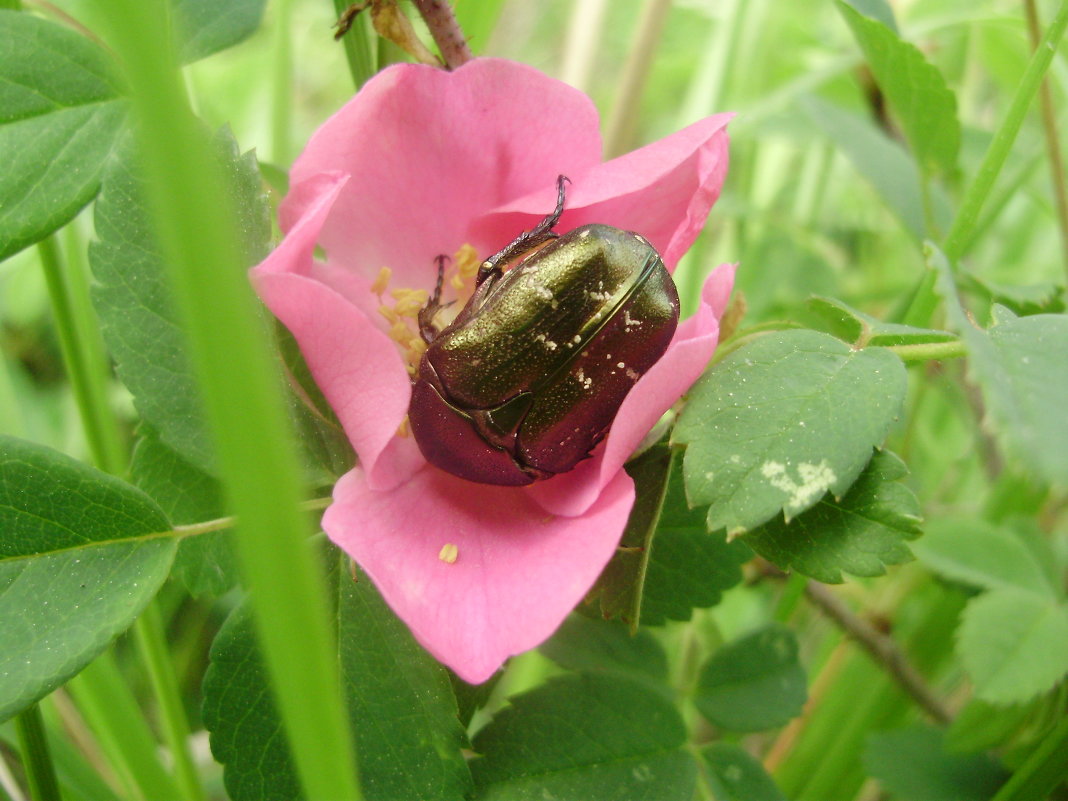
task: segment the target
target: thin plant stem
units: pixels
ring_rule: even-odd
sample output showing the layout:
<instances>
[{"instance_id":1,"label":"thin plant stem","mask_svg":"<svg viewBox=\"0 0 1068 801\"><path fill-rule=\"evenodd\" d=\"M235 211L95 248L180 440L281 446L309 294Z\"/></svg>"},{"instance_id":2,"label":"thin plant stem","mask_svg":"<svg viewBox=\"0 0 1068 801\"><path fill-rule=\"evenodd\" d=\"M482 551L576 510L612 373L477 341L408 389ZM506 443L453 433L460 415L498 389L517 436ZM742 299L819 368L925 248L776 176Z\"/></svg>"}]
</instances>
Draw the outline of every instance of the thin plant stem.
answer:
<instances>
[{"instance_id":1,"label":"thin plant stem","mask_svg":"<svg viewBox=\"0 0 1068 801\"><path fill-rule=\"evenodd\" d=\"M1056 214L1062 247L1063 267L1068 275L1068 188L1066 188L1065 167L1060 145L1051 87L1048 78L1044 77L1039 89L1039 97L1045 141L1049 160L1052 188L1055 202ZM1029 37L1033 48L1039 48L1041 39L1041 28L1035 0L1024 0L1024 6L1027 22Z\"/></svg>"},{"instance_id":2,"label":"thin plant stem","mask_svg":"<svg viewBox=\"0 0 1068 801\"><path fill-rule=\"evenodd\" d=\"M272 56L273 65L272 78L270 154L274 163L283 167L288 166L291 160L290 139L292 121L293 83L292 29L293 19L292 0L277 0L274 4L275 14L275 38Z\"/></svg>"},{"instance_id":3,"label":"thin plant stem","mask_svg":"<svg viewBox=\"0 0 1068 801\"><path fill-rule=\"evenodd\" d=\"M635 121L638 116L641 96L672 0L646 0L635 26L635 33L624 67L617 95L606 128L604 149L606 158L613 158L626 150L633 136Z\"/></svg>"},{"instance_id":4,"label":"thin plant stem","mask_svg":"<svg viewBox=\"0 0 1068 801\"><path fill-rule=\"evenodd\" d=\"M234 515L202 522L175 526L173 530L174 534L180 537L197 536L237 526L237 519ZM317 498L301 502L299 508L305 511L316 511L324 509L332 503L332 498Z\"/></svg>"},{"instance_id":5,"label":"thin plant stem","mask_svg":"<svg viewBox=\"0 0 1068 801\"><path fill-rule=\"evenodd\" d=\"M36 703L19 713L16 719L16 724L23 763L33 801L61 801L61 796L56 775L47 740L40 709Z\"/></svg>"},{"instance_id":6,"label":"thin plant stem","mask_svg":"<svg viewBox=\"0 0 1068 801\"><path fill-rule=\"evenodd\" d=\"M961 258L976 226L980 213L1003 166L1019 131L1031 102L1038 90L1068 24L1068 0L1062 0L1055 16L1035 51L1015 92L1008 111L994 135L974 178L966 191L960 207L945 240L943 251L952 265Z\"/></svg>"},{"instance_id":7,"label":"thin plant stem","mask_svg":"<svg viewBox=\"0 0 1068 801\"><path fill-rule=\"evenodd\" d=\"M185 801L203 801L206 797L189 746L190 730L181 699L179 687L172 662L169 657L162 619L157 604L153 600L134 624L134 629L141 657L149 677L158 704L163 731L174 762L175 779Z\"/></svg>"},{"instance_id":8,"label":"thin plant stem","mask_svg":"<svg viewBox=\"0 0 1068 801\"><path fill-rule=\"evenodd\" d=\"M950 713L929 687L892 638L884 634L856 615L826 586L811 580L805 587L805 594L813 604L836 623L872 656L916 703L933 719L940 724L948 724L951 719Z\"/></svg>"},{"instance_id":9,"label":"thin plant stem","mask_svg":"<svg viewBox=\"0 0 1068 801\"><path fill-rule=\"evenodd\" d=\"M435 42L448 69L456 69L471 60L474 56L447 0L412 0L415 6L424 20Z\"/></svg>"},{"instance_id":10,"label":"thin plant stem","mask_svg":"<svg viewBox=\"0 0 1068 801\"><path fill-rule=\"evenodd\" d=\"M109 473L121 473L125 465L122 442L108 407L105 382L99 370L94 370L83 344L91 334L79 330L57 243L53 235L38 243L38 252L48 288L55 326L64 362L92 457L97 466Z\"/></svg>"},{"instance_id":11,"label":"thin plant stem","mask_svg":"<svg viewBox=\"0 0 1068 801\"><path fill-rule=\"evenodd\" d=\"M330 626L325 578L312 550L306 547L309 526L298 508L301 484L293 433L286 419L277 370L242 267L235 215L207 145L182 93L169 44L154 24L162 0L106 0L111 42L129 83L132 109L139 122L138 135L156 231L170 273L217 448L219 469L229 502L240 520L235 541L252 602L257 630L298 777L308 801L361 800L351 731L341 691L336 643Z\"/></svg>"}]
</instances>

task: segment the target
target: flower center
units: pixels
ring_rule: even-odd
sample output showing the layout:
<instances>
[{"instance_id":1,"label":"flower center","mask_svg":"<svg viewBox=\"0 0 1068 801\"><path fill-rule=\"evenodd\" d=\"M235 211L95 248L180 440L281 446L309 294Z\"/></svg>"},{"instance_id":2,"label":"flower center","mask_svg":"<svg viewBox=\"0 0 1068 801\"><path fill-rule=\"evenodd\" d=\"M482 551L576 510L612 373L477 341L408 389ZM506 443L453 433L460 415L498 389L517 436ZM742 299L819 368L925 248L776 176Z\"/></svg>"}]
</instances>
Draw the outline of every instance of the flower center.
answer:
<instances>
[{"instance_id":1,"label":"flower center","mask_svg":"<svg viewBox=\"0 0 1068 801\"><path fill-rule=\"evenodd\" d=\"M418 318L420 312L426 305L430 296L428 290L402 287L388 289L393 270L383 265L371 287L381 303L378 310L390 325L388 334L399 346L409 374L413 376L417 375L419 362L427 346L420 334ZM451 322L467 302L474 290L474 279L481 263L473 246L466 243L457 250L445 272L448 286L453 290L454 301L442 307L435 316L433 322L440 330Z\"/></svg>"}]
</instances>

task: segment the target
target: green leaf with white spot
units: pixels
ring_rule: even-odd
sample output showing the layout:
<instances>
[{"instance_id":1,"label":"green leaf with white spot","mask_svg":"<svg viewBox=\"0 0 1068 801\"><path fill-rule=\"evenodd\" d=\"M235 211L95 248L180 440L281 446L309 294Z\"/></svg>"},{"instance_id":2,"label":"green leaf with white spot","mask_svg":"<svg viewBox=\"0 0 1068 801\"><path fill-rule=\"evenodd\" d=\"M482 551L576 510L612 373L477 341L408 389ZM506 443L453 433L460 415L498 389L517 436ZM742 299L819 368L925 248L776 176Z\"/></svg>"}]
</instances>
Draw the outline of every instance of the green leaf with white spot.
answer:
<instances>
[{"instance_id":1,"label":"green leaf with white spot","mask_svg":"<svg viewBox=\"0 0 1068 801\"><path fill-rule=\"evenodd\" d=\"M790 330L766 335L735 351L704 374L693 388L673 434L673 442L687 445L683 467L687 494L691 506L708 505L707 529L725 528L732 534L751 530L781 513L791 520L820 501L827 490L841 498L870 461L873 447L882 443L901 410L906 387L906 370L895 354L877 347L856 351L830 335L808 330Z\"/></svg>"},{"instance_id":2,"label":"green leaf with white spot","mask_svg":"<svg viewBox=\"0 0 1068 801\"><path fill-rule=\"evenodd\" d=\"M695 790L696 762L685 749L686 729L676 708L660 693L650 689L642 682L609 675L574 674L554 678L533 690L510 699L510 704L476 735L473 745L479 755L471 764L478 801L541 801L547 798L592 799L599 801L656 801L691 798Z\"/></svg>"},{"instance_id":3,"label":"green leaf with white spot","mask_svg":"<svg viewBox=\"0 0 1068 801\"><path fill-rule=\"evenodd\" d=\"M391 801L411 798L426 801L457 801L470 790L471 780L461 749L466 743L447 671L423 650L367 580L354 581L345 566L348 561L332 550L331 586L336 593L335 617L342 682L360 765L360 777L366 801ZM243 605L229 618L211 647L211 666L204 677L204 716L214 757L224 765L224 782L232 801L296 801L302 797L296 775L248 610Z\"/></svg>"},{"instance_id":4,"label":"green leaf with white spot","mask_svg":"<svg viewBox=\"0 0 1068 801\"><path fill-rule=\"evenodd\" d=\"M42 239L72 219L97 194L103 169L113 150L128 111L110 57L103 48L69 28L23 12L0 10L0 150L5 164L0 172L0 260Z\"/></svg>"},{"instance_id":5,"label":"green leaf with white spot","mask_svg":"<svg viewBox=\"0 0 1068 801\"><path fill-rule=\"evenodd\" d=\"M743 732L758 731L783 725L799 714L807 698L806 677L798 658L798 643L792 631L781 624L770 624L722 647L709 659L700 672L693 701L700 713L713 724L729 730Z\"/></svg>"},{"instance_id":6,"label":"green leaf with white spot","mask_svg":"<svg viewBox=\"0 0 1068 801\"><path fill-rule=\"evenodd\" d=\"M1068 605L1037 593L1015 589L989 591L969 602L963 613L958 635L957 649L965 668L973 680L976 697L994 704L1009 704L1023 702L1052 687L1068 673Z\"/></svg>"},{"instance_id":7,"label":"green leaf with white spot","mask_svg":"<svg viewBox=\"0 0 1068 801\"><path fill-rule=\"evenodd\" d=\"M881 90L885 94L903 129L917 160L925 172L941 171L948 174L955 170L962 131L956 115L956 99L939 70L929 63L917 47L901 39L896 32L881 21L864 15L848 4L838 0L837 7L851 29Z\"/></svg>"},{"instance_id":8,"label":"green leaf with white spot","mask_svg":"<svg viewBox=\"0 0 1068 801\"><path fill-rule=\"evenodd\" d=\"M9 437L0 437L0 600L0 625L5 643L0 650L0 720L4 720L55 689L78 672L134 621L167 577L177 547L169 523L160 508L140 490L48 448Z\"/></svg>"},{"instance_id":9,"label":"green leaf with white spot","mask_svg":"<svg viewBox=\"0 0 1068 801\"><path fill-rule=\"evenodd\" d=\"M884 575L887 566L911 561L913 556L906 542L919 536L920 507L915 495L901 481L908 473L904 463L888 450L875 454L865 471L840 501L827 494L815 507L787 523L781 518L770 521L741 538L757 553L785 570L792 569L826 583L841 583L844 573L865 577Z\"/></svg>"},{"instance_id":10,"label":"green leaf with white spot","mask_svg":"<svg viewBox=\"0 0 1068 801\"><path fill-rule=\"evenodd\" d=\"M701 749L705 770L716 801L786 801L785 797L765 770L760 761L736 744L717 741Z\"/></svg>"},{"instance_id":11,"label":"green leaf with white spot","mask_svg":"<svg viewBox=\"0 0 1068 801\"><path fill-rule=\"evenodd\" d=\"M171 12L176 33L179 59L183 64L192 62L237 44L254 33L262 21L266 0L182 0L171 0Z\"/></svg>"}]
</instances>

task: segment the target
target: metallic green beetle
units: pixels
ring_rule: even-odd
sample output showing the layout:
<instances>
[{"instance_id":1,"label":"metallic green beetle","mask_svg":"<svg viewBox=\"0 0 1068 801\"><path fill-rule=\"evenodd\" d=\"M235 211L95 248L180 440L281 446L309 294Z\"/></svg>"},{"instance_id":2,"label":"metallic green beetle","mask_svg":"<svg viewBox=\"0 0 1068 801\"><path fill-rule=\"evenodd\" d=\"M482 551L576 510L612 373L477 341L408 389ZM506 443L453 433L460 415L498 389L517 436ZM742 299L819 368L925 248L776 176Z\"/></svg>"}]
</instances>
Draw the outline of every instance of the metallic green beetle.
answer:
<instances>
[{"instance_id":1,"label":"metallic green beetle","mask_svg":"<svg viewBox=\"0 0 1068 801\"><path fill-rule=\"evenodd\" d=\"M426 459L442 469L471 481L502 485L523 485L567 471L588 456L609 429L622 402L636 381L663 355L678 325L679 303L676 288L657 251L640 235L604 225L588 223L561 236L552 231L564 210L564 176L559 177L556 210L481 265L474 294L452 323L439 332L432 322L441 305L442 261L436 292L420 314L420 330L428 344L415 381L409 415L412 432ZM525 255L525 259L505 271L506 266Z\"/></svg>"}]
</instances>

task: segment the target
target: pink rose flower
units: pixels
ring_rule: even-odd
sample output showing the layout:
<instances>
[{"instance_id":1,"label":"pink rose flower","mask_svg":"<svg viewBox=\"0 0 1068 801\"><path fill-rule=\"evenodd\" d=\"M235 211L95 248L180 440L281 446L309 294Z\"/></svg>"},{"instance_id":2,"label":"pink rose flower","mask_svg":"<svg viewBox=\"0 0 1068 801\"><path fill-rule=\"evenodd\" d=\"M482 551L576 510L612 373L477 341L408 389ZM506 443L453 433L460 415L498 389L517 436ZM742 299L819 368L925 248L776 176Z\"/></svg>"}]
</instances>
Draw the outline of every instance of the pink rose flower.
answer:
<instances>
[{"instance_id":1,"label":"pink rose flower","mask_svg":"<svg viewBox=\"0 0 1068 801\"><path fill-rule=\"evenodd\" d=\"M690 246L718 195L727 167L726 115L713 116L630 154L602 164L597 112L586 95L519 63L479 58L452 72L416 65L396 65L381 72L316 132L291 171L291 191L279 211L284 241L251 275L263 302L292 331L313 374L358 454L360 464L339 480L322 526L333 541L355 559L424 647L469 683L484 682L509 656L536 646L549 636L591 587L617 546L634 500L634 486L622 465L649 430L703 371L718 341L718 323L733 283L733 266L721 267L706 281L698 314L682 322L666 354L635 384L594 456L567 473L520 489L467 482L427 464L406 428L412 369L420 354L414 315L436 280L435 256L455 253L445 299L454 297L466 271L536 223L554 207L558 174L570 179L560 233L591 221L639 232L657 248L670 271Z\"/></svg>"}]
</instances>

